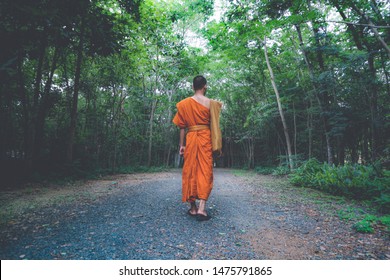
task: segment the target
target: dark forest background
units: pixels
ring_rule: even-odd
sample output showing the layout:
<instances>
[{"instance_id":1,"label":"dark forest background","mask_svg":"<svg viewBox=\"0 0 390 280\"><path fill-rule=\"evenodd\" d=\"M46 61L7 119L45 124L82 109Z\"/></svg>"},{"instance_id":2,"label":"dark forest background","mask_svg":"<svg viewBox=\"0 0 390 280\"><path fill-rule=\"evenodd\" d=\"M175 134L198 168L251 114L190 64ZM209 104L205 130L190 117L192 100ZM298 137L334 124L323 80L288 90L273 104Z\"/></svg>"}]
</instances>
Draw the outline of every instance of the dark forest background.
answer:
<instances>
[{"instance_id":1,"label":"dark forest background","mask_svg":"<svg viewBox=\"0 0 390 280\"><path fill-rule=\"evenodd\" d=\"M221 122L224 146L223 157L216 159L217 167L254 168L261 173L271 169L278 174L285 174L303 166L311 158L317 167L324 163L334 167L359 165L373 168L376 177L385 176L390 160L390 85L389 81L390 51L389 5L387 1L371 0L291 0L275 1L251 0L215 1L185 0L181 1L121 0L30 0L1 0L0 5L0 156L2 180L51 178L138 170L142 167L172 167L178 164L178 130L172 123L176 103L191 94L191 80L197 74L205 74L209 84L208 96L224 102Z\"/></svg>"}]
</instances>

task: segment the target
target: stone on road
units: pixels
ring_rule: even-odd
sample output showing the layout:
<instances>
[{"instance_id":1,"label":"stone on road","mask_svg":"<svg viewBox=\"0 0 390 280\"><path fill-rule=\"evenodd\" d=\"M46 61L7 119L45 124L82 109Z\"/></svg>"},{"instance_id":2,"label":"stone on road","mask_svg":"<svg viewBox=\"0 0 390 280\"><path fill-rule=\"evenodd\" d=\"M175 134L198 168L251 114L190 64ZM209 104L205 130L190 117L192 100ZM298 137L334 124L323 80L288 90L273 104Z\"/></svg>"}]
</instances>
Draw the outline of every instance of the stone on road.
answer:
<instances>
[{"instance_id":1,"label":"stone on road","mask_svg":"<svg viewBox=\"0 0 390 280\"><path fill-rule=\"evenodd\" d=\"M62 204L37 207L1 225L1 259L101 259L105 260L118 259L279 259L342 259L373 258L386 259L389 252L389 240L379 234L370 238L353 232L349 225L341 221L302 194L302 190L289 186L286 180L242 172L216 168L213 191L207 204L207 211L212 217L210 221L200 222L187 214L188 205L181 202L181 175L180 170L151 174L139 177L132 175L122 175L106 184L104 189L94 186L103 182L99 181L80 189L93 189L104 194L94 197L86 197Z\"/></svg>"}]
</instances>

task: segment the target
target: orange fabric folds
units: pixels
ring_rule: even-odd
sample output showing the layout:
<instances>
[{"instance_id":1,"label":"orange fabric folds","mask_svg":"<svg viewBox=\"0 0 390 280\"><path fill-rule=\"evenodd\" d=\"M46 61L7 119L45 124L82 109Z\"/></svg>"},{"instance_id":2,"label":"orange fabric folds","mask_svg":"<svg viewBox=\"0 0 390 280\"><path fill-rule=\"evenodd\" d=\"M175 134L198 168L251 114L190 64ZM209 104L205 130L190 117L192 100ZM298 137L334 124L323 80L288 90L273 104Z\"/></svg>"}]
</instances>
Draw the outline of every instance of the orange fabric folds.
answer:
<instances>
[{"instance_id":1,"label":"orange fabric folds","mask_svg":"<svg viewBox=\"0 0 390 280\"><path fill-rule=\"evenodd\" d=\"M211 134L210 129L200 129L202 130L188 131L186 138L186 148L184 154L184 163L182 173L182 202L188 202L195 201L195 199L200 199L207 200L211 192L213 185L212 147L211 140ZM177 104L177 113L172 121L179 127L182 128L186 128L199 125L210 126L210 110L192 98L186 98Z\"/></svg>"}]
</instances>

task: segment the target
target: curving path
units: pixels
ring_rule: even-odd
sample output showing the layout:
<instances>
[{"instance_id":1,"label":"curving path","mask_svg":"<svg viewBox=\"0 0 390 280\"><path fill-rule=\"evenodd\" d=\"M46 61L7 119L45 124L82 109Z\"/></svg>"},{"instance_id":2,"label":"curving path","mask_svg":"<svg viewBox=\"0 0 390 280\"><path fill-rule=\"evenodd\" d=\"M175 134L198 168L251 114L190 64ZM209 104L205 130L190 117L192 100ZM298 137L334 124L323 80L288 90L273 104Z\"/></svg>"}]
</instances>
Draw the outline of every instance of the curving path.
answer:
<instances>
[{"instance_id":1,"label":"curving path","mask_svg":"<svg viewBox=\"0 0 390 280\"><path fill-rule=\"evenodd\" d=\"M69 190L66 202L37 205L31 210L24 210L22 215L15 215L2 222L0 238L0 259L7 259L146 259L350 259L390 259L390 244L388 236L381 228L377 228L375 234L360 234L353 231L350 222L341 221L337 214L346 207L345 201L336 201L323 194L310 190L291 187L284 179L257 175L250 172L216 169L214 188L208 204L208 211L213 217L210 221L200 222L186 214L187 205L180 202L181 170L152 174L122 175L102 180L85 183ZM4 191L1 196L8 206L18 199Z\"/></svg>"}]
</instances>

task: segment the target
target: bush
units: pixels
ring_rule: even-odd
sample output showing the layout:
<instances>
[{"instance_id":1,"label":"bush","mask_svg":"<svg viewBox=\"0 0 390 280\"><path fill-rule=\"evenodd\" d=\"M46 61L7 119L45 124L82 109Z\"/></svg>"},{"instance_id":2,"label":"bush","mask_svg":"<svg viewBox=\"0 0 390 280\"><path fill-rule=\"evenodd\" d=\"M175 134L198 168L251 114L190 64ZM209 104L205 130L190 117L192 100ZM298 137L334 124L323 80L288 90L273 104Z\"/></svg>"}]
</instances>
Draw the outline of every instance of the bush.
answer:
<instances>
[{"instance_id":1,"label":"bush","mask_svg":"<svg viewBox=\"0 0 390 280\"><path fill-rule=\"evenodd\" d=\"M374 202L377 206L380 211L384 213L390 213L390 196L389 191L388 189L386 194L386 191L383 191L379 197L375 197L374 200Z\"/></svg>"},{"instance_id":2,"label":"bush","mask_svg":"<svg viewBox=\"0 0 390 280\"><path fill-rule=\"evenodd\" d=\"M254 171L259 174L264 175L271 175L271 174L275 176L282 176L286 175L290 173L290 170L288 166L280 165L282 166L274 167L263 167L259 166L255 167Z\"/></svg>"},{"instance_id":3,"label":"bush","mask_svg":"<svg viewBox=\"0 0 390 280\"><path fill-rule=\"evenodd\" d=\"M274 167L266 167L258 166L254 168L254 171L259 174L264 175L268 175L273 173L275 169Z\"/></svg>"},{"instance_id":4,"label":"bush","mask_svg":"<svg viewBox=\"0 0 390 280\"><path fill-rule=\"evenodd\" d=\"M390 231L390 215L385 215L387 216L380 217L378 220L379 222L385 226L386 226L387 230Z\"/></svg>"},{"instance_id":5,"label":"bush","mask_svg":"<svg viewBox=\"0 0 390 280\"><path fill-rule=\"evenodd\" d=\"M372 224L372 221L370 221L365 219L361 221L356 223L353 227L357 232L364 233L373 233L374 231Z\"/></svg>"},{"instance_id":6,"label":"bush","mask_svg":"<svg viewBox=\"0 0 390 280\"><path fill-rule=\"evenodd\" d=\"M285 175L290 174L290 170L289 167L285 166L280 166L276 168L272 173L272 175L278 176L282 176Z\"/></svg>"},{"instance_id":7,"label":"bush","mask_svg":"<svg viewBox=\"0 0 390 280\"><path fill-rule=\"evenodd\" d=\"M334 195L339 195L360 200L369 200L373 202L381 212L390 213L390 175L387 171L383 171L378 165L369 165L367 166L355 164L347 164L343 166L336 166L325 163L321 163L314 159L311 159L295 170L290 176L290 180L294 185L310 187L324 191Z\"/></svg>"}]
</instances>

